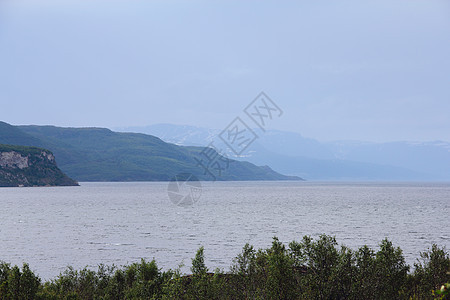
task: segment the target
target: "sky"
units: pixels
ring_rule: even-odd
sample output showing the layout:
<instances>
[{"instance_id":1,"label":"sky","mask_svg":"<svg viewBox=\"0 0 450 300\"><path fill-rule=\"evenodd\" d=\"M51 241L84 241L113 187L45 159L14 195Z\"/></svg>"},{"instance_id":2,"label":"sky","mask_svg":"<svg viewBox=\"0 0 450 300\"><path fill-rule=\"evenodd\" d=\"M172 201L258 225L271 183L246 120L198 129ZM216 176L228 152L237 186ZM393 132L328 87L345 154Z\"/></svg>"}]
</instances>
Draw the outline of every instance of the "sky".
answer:
<instances>
[{"instance_id":1,"label":"sky","mask_svg":"<svg viewBox=\"0 0 450 300\"><path fill-rule=\"evenodd\" d=\"M160 123L183 124L223 130L236 116L245 116L242 111L262 90L282 109L283 115L270 121L269 128L300 133L304 136L325 141L338 140L392 141L397 140L426 141L441 140L450 141L450 0L305 1L205 1L69 0L0 0L0 120L13 124L55 125L69 127L115 127L142 126Z\"/></svg>"}]
</instances>

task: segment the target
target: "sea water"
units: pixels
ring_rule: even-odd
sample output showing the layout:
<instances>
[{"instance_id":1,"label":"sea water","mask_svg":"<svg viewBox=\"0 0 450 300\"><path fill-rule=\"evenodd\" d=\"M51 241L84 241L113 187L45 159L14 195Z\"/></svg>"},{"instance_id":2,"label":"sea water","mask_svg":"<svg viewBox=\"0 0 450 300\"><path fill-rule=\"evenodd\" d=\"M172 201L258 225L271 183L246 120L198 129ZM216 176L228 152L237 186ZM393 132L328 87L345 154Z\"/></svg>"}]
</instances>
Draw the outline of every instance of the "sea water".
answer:
<instances>
[{"instance_id":1,"label":"sea water","mask_svg":"<svg viewBox=\"0 0 450 300\"><path fill-rule=\"evenodd\" d=\"M85 267L96 269L99 263L119 266L139 261L143 258L148 260L155 259L159 267L165 270L183 265L180 269L188 274L191 260L200 246L205 246L206 265L212 270L218 268L228 271L233 259L247 242L258 248L270 247L273 237L278 237L283 243L301 239L305 234L316 238L322 233L335 236L338 242L354 249L366 244L376 250L380 241L386 237L402 248L407 262L412 265L419 256L419 252L426 250L434 243L450 248L450 183L372 183L290 182L202 182L199 200L193 206L177 206L169 199L167 182L111 183L83 183L78 187L0 188L0 260L19 265L26 261L40 277L47 279L54 278L69 265L79 269Z\"/></svg>"}]
</instances>

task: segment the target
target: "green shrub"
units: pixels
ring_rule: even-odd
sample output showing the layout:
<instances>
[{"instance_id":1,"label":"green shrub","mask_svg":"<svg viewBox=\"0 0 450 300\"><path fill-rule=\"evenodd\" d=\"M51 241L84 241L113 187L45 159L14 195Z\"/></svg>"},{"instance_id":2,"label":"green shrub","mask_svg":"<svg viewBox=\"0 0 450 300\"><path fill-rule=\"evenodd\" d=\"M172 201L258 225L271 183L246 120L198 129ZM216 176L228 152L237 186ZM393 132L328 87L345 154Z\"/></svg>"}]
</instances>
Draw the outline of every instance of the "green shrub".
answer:
<instances>
[{"instance_id":1,"label":"green shrub","mask_svg":"<svg viewBox=\"0 0 450 300\"><path fill-rule=\"evenodd\" d=\"M38 292L41 286L41 282L40 278L35 275L29 268L28 264L24 263L21 271L19 267L15 266L11 268L9 264L1 262L0 265L0 299L35 299Z\"/></svg>"},{"instance_id":2,"label":"green shrub","mask_svg":"<svg viewBox=\"0 0 450 300\"><path fill-rule=\"evenodd\" d=\"M376 276L376 267L375 254L373 250L366 245L364 245L355 253L356 265L356 272L352 287L353 293L352 299L377 299L377 286L375 283L377 279Z\"/></svg>"},{"instance_id":3,"label":"green shrub","mask_svg":"<svg viewBox=\"0 0 450 300\"><path fill-rule=\"evenodd\" d=\"M316 299L330 299L334 291L335 287L333 284L333 272L338 263L339 257L339 251L336 249L337 243L334 237L323 235L322 234L316 242L310 236L304 236L302 241L298 243L294 241L290 243L290 247L296 266L304 265L307 269L307 273L299 279L302 287L302 293L305 298Z\"/></svg>"},{"instance_id":4,"label":"green shrub","mask_svg":"<svg viewBox=\"0 0 450 300\"><path fill-rule=\"evenodd\" d=\"M420 252L420 257L414 265L415 270L411 279L412 288L409 288L417 298L432 299L432 290L439 290L443 284L450 281L450 259L449 254L444 248L440 248L434 243L431 248L424 252Z\"/></svg>"},{"instance_id":5,"label":"green shrub","mask_svg":"<svg viewBox=\"0 0 450 300\"><path fill-rule=\"evenodd\" d=\"M448 299L448 287L441 288L443 284L450 281L450 258L445 249L433 245L431 250L421 253L413 273L408 274L409 267L405 262L401 249L394 247L392 243L386 239L381 242L378 252L364 246L355 251L343 246L339 247L334 237L322 235L316 239L306 236L299 242L293 241L287 247L275 237L270 248L257 250L247 243L234 260L229 273L216 269L214 273L209 273L205 263L204 248L199 248L192 260L191 275L183 275L179 269L162 272L154 260L149 262L145 260L118 268L100 265L96 271L85 268L78 271L69 267L55 279L42 283L26 264L21 268L0 262L0 299L161 299L435 299Z\"/></svg>"},{"instance_id":6,"label":"green shrub","mask_svg":"<svg viewBox=\"0 0 450 300\"><path fill-rule=\"evenodd\" d=\"M399 247L394 248L391 242L384 238L380 245L380 249L376 254L375 262L376 286L377 295L378 295L380 299L399 299L399 293L404 286L409 268L406 264L403 256L402 251Z\"/></svg>"}]
</instances>

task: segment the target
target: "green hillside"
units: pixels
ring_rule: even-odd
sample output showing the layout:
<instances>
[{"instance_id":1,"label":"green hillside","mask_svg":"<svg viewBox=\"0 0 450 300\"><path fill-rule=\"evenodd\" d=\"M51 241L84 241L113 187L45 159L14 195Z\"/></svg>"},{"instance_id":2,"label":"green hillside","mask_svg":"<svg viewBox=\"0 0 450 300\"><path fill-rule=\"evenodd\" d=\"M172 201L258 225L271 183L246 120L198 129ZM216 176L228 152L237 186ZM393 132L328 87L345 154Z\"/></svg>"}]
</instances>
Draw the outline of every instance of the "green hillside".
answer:
<instances>
[{"instance_id":1,"label":"green hillside","mask_svg":"<svg viewBox=\"0 0 450 300\"><path fill-rule=\"evenodd\" d=\"M41 148L0 144L0 187L36 186L72 186L79 184L67 176L57 166L53 155L50 151Z\"/></svg>"},{"instance_id":2,"label":"green hillside","mask_svg":"<svg viewBox=\"0 0 450 300\"><path fill-rule=\"evenodd\" d=\"M34 137L27 134L18 128L7 123L0 121L0 143L2 144L17 145L21 145L38 146L43 143L38 139Z\"/></svg>"},{"instance_id":3,"label":"green hillside","mask_svg":"<svg viewBox=\"0 0 450 300\"><path fill-rule=\"evenodd\" d=\"M143 134L114 132L108 129L100 128L63 128L52 126L14 126L4 123L0 123L0 143L12 143L29 146L37 146L49 149L54 153L59 166L65 173L79 181L166 181L180 173L192 173L202 180L213 180L214 178L204 172L195 158L200 159L200 152L204 149L200 147L184 147L167 143L156 137ZM285 176L275 172L268 167L259 167L247 162L230 161L228 167L219 175L216 171L216 180L297 180L301 178Z\"/></svg>"}]
</instances>

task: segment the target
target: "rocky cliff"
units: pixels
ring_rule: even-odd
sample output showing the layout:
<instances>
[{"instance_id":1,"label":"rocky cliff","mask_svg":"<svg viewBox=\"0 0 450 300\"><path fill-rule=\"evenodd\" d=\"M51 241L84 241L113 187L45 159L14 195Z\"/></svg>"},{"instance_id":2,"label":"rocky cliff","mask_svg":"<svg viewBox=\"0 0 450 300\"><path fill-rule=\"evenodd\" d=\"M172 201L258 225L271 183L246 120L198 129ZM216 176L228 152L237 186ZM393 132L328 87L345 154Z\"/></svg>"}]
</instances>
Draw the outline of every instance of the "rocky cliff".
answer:
<instances>
[{"instance_id":1,"label":"rocky cliff","mask_svg":"<svg viewBox=\"0 0 450 300\"><path fill-rule=\"evenodd\" d=\"M67 176L57 167L54 155L48 150L34 147L14 146L0 144L0 187L36 186L74 186L79 184Z\"/></svg>"}]
</instances>

